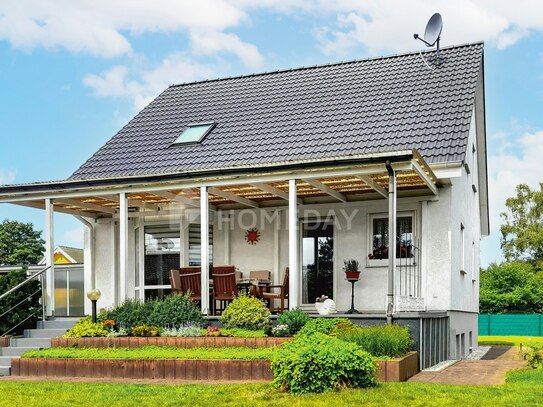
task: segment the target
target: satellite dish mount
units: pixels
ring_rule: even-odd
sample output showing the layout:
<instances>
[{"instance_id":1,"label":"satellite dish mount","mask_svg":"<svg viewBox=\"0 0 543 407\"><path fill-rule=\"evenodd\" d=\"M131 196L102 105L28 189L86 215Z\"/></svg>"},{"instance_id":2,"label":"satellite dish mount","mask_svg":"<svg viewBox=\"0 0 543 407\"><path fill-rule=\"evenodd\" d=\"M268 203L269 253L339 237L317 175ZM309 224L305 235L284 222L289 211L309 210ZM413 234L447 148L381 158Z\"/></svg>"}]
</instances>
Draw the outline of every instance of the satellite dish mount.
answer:
<instances>
[{"instance_id":1,"label":"satellite dish mount","mask_svg":"<svg viewBox=\"0 0 543 407\"><path fill-rule=\"evenodd\" d=\"M440 65L444 60L440 55L440 36L442 31L443 25L442 16L438 13L433 14L427 23L424 35L424 39L420 38L418 34L414 34L414 38L419 40L423 42L427 47L432 47L436 44L436 53L431 59L436 65Z\"/></svg>"}]
</instances>

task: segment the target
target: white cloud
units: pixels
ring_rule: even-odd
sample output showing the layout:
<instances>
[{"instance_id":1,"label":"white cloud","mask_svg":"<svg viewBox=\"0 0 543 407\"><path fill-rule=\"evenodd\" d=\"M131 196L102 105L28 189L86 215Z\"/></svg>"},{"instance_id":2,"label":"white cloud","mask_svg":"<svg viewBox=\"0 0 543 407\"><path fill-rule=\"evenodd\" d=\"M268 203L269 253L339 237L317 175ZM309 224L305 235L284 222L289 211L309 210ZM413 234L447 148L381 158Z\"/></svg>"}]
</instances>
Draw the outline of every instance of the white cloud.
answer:
<instances>
[{"instance_id":1,"label":"white cloud","mask_svg":"<svg viewBox=\"0 0 543 407\"><path fill-rule=\"evenodd\" d=\"M458 0L453 2L442 0L412 0L408 2L403 0L368 0L364 1L346 0L340 0L333 2L320 1L319 12L338 12L336 25L321 27L317 32L317 37L324 51L330 53L344 53L358 46L364 46L371 55L385 51L403 51L423 46L416 43L411 34L416 32L423 34L426 22L434 12L439 12L443 15L444 25L442 36L442 45L448 45L483 40L500 49L511 46L534 31L543 31L543 19L536 17L543 15L543 1L526 1L520 6L515 2L499 0Z\"/></svg>"},{"instance_id":2,"label":"white cloud","mask_svg":"<svg viewBox=\"0 0 543 407\"><path fill-rule=\"evenodd\" d=\"M84 242L84 227L78 227L76 228L64 231L61 238L63 244L68 246L79 247L83 248Z\"/></svg>"},{"instance_id":3,"label":"white cloud","mask_svg":"<svg viewBox=\"0 0 543 407\"><path fill-rule=\"evenodd\" d=\"M4 184L8 184L12 183L15 179L16 175L16 171L14 170L5 170L0 168L0 185Z\"/></svg>"},{"instance_id":4,"label":"white cloud","mask_svg":"<svg viewBox=\"0 0 543 407\"><path fill-rule=\"evenodd\" d=\"M177 53L167 56L156 68L136 72L132 71L126 66L118 65L99 75L89 74L84 79L84 84L92 89L95 95L103 97L127 97L131 99L136 110L140 110L153 100L153 98L171 84L192 81L212 77L215 73L209 66L195 61L187 54ZM137 76L141 79L133 79Z\"/></svg>"},{"instance_id":5,"label":"white cloud","mask_svg":"<svg viewBox=\"0 0 543 407\"><path fill-rule=\"evenodd\" d=\"M235 34L218 32L207 32L203 33L193 33L191 36L191 44L194 53L205 55L214 55L220 52L227 52L238 56L245 65L253 69L260 68L263 64L264 59L257 47L251 44L245 43Z\"/></svg>"},{"instance_id":6,"label":"white cloud","mask_svg":"<svg viewBox=\"0 0 543 407\"><path fill-rule=\"evenodd\" d=\"M18 0L0 2L0 39L7 40L16 48L32 49L37 47L62 48L72 52L82 52L102 57L115 57L132 53L132 48L128 37L148 32L181 32L185 30L220 31L240 24L246 17L244 11L223 0L157 0L153 1L137 0Z\"/></svg>"},{"instance_id":7,"label":"white cloud","mask_svg":"<svg viewBox=\"0 0 543 407\"><path fill-rule=\"evenodd\" d=\"M506 199L515 195L515 187L522 182L533 188L538 186L540 182L543 182L543 174L541 170L541 157L543 157L543 131L536 131L538 132L525 133L516 139L512 145L507 139L502 139L501 143L507 143L510 147L506 149L498 148L498 153L495 155L489 155L488 160L489 202L492 230L498 232L501 224L500 213L505 212L505 203Z\"/></svg>"}]
</instances>

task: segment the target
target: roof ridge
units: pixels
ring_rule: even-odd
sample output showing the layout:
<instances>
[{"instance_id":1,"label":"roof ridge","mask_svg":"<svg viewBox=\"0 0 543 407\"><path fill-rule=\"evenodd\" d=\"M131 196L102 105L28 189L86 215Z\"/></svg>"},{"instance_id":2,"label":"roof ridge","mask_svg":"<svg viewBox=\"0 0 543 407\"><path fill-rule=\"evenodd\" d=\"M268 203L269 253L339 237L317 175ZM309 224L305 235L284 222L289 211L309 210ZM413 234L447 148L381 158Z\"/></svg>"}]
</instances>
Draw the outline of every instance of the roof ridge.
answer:
<instances>
[{"instance_id":1,"label":"roof ridge","mask_svg":"<svg viewBox=\"0 0 543 407\"><path fill-rule=\"evenodd\" d=\"M179 87L207 83L223 81L246 78L269 75L273 74L291 72L327 67L345 65L376 60L389 59L422 53L427 53L434 52L434 50L420 50L418 51L411 51L381 56L370 57L329 63L325 63L306 66L300 66L292 68L281 69L245 74L231 76L218 78L206 79L169 85L168 88ZM456 45L445 46L440 48L441 51L445 50L461 48L478 45L484 45L484 40Z\"/></svg>"}]
</instances>

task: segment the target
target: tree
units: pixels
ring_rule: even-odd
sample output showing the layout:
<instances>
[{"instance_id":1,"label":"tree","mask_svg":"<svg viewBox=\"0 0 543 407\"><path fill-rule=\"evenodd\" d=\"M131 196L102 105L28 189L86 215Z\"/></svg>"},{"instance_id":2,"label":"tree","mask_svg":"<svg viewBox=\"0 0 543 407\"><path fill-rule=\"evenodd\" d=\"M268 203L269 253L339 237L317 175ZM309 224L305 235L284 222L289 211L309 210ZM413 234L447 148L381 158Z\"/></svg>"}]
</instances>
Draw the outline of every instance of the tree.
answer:
<instances>
[{"instance_id":1,"label":"tree","mask_svg":"<svg viewBox=\"0 0 543 407\"><path fill-rule=\"evenodd\" d=\"M535 264L543 262L543 183L541 183L538 190L531 190L529 186L525 184L521 184L516 187L516 196L508 198L506 202L507 211L501 214L501 216L504 222L500 229L501 233L501 246L507 261L520 260L526 260Z\"/></svg>"},{"instance_id":2,"label":"tree","mask_svg":"<svg viewBox=\"0 0 543 407\"><path fill-rule=\"evenodd\" d=\"M512 263L490 264L488 268L481 270L480 293L480 313L505 313L509 312L532 313L543 313L543 279L540 273L537 273L533 266L529 263L525 262L510 262Z\"/></svg>"},{"instance_id":3,"label":"tree","mask_svg":"<svg viewBox=\"0 0 543 407\"><path fill-rule=\"evenodd\" d=\"M37 264L42 258L44 251L44 241L41 237L41 231L35 231L31 223L24 223L16 221L12 221L5 219L0 225L0 265L22 265Z\"/></svg>"}]
</instances>

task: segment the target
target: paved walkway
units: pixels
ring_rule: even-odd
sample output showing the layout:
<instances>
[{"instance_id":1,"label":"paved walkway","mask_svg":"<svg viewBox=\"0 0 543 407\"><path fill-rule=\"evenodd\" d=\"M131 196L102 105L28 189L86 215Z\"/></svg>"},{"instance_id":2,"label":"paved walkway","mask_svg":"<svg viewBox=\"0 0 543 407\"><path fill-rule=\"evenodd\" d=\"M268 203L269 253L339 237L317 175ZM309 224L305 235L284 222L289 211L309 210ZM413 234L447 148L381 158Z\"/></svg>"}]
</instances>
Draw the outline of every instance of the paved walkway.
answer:
<instances>
[{"instance_id":1,"label":"paved walkway","mask_svg":"<svg viewBox=\"0 0 543 407\"><path fill-rule=\"evenodd\" d=\"M498 385L505 384L505 376L507 371L513 369L519 369L525 367L526 363L522 359L516 347L504 346L492 346L488 353L480 360L474 361L462 360L438 372L428 371L421 372L409 379L410 382L424 382L448 384L468 385Z\"/></svg>"}]
</instances>

